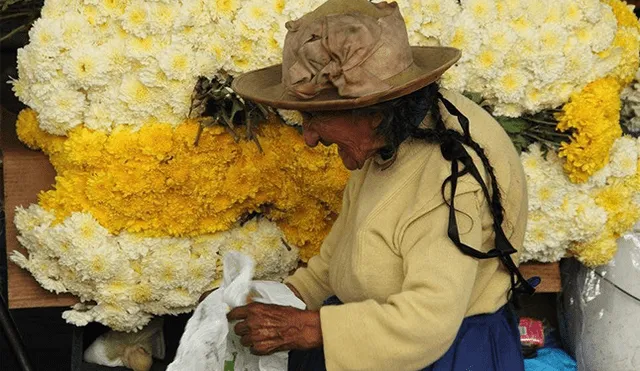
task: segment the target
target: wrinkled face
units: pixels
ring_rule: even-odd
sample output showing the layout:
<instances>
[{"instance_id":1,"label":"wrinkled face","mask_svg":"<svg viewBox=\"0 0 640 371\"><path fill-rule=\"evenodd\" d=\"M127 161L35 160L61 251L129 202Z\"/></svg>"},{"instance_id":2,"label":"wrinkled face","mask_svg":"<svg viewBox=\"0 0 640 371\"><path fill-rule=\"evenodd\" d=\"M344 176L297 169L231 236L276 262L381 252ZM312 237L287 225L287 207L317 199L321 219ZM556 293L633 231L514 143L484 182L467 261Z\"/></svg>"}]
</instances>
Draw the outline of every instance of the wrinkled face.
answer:
<instances>
[{"instance_id":1,"label":"wrinkled face","mask_svg":"<svg viewBox=\"0 0 640 371\"><path fill-rule=\"evenodd\" d=\"M335 112L315 112L303 113L304 120L303 125L305 142L309 147L314 147L321 143L326 146L334 144L338 145L338 151L345 167L350 170L354 170L362 168L366 160L374 155L385 143L384 139L375 134L375 129L382 120L382 114L355 114L351 111L337 111Z\"/></svg>"}]
</instances>

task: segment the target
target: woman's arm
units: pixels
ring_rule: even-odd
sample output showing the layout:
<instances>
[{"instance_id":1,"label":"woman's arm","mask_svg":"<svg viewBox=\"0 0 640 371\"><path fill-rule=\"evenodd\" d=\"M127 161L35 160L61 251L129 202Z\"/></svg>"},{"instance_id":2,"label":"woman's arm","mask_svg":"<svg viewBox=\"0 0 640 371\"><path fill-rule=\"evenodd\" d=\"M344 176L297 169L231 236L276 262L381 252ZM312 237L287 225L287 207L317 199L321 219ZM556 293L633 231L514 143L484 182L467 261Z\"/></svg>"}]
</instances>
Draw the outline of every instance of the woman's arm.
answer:
<instances>
[{"instance_id":1,"label":"woman's arm","mask_svg":"<svg viewBox=\"0 0 640 371\"><path fill-rule=\"evenodd\" d=\"M373 300L321 308L320 315L327 370L363 370L422 369L440 358L451 346L466 313L473 287L476 282L477 260L461 253L447 236L449 206L443 204L412 221L402 236L399 248L403 259L405 277L401 292L391 296L383 304ZM477 192L456 195L456 207L461 236L464 243L479 248L482 244L482 224Z\"/></svg>"}]
</instances>

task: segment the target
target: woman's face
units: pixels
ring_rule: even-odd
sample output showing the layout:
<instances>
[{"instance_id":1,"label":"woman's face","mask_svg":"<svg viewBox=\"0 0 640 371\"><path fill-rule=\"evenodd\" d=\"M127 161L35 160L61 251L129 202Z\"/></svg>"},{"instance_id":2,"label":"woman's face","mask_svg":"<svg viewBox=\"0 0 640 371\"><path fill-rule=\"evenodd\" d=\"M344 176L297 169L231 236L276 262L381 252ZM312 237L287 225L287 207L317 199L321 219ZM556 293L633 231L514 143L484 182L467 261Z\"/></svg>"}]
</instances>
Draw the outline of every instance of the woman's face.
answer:
<instances>
[{"instance_id":1,"label":"woman's face","mask_svg":"<svg viewBox=\"0 0 640 371\"><path fill-rule=\"evenodd\" d=\"M305 142L309 147L314 147L321 143L327 147L335 143L338 147L338 152L345 167L350 170L361 169L368 158L375 155L377 151L385 145L384 139L376 135L375 130L382 120L382 114L355 115L351 111L337 112L319 112L303 113L304 120L303 125Z\"/></svg>"}]
</instances>

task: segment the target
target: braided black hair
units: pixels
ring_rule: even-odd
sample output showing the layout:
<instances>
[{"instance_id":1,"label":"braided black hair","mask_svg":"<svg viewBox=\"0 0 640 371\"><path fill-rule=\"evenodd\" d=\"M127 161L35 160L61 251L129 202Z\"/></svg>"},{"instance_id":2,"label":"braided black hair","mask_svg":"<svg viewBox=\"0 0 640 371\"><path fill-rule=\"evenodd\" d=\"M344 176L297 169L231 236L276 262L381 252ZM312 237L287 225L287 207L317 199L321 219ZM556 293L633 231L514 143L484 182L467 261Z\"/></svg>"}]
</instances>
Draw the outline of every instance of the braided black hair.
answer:
<instances>
[{"instance_id":1,"label":"braided black hair","mask_svg":"<svg viewBox=\"0 0 640 371\"><path fill-rule=\"evenodd\" d=\"M502 228L504 217L501 192L499 188L494 169L481 145L472 139L469 128L469 121L454 105L442 96L436 83L400 98L355 111L354 114L383 113L383 120L376 129L376 133L386 139L386 147L379 152L383 158L393 158L402 142L411 137L440 145L443 157L451 162L451 176L444 180L441 189L442 196L450 207L448 233L451 240L463 253L480 259L499 258L510 272L511 278L511 293L532 295L540 278L525 279L510 256L516 251L506 237ZM455 216L454 199L458 177L468 173L474 177L481 187L489 206L493 219L493 227L495 234L495 247L486 253L464 244L460 239ZM447 128L443 119L439 103L443 104L446 110L457 119L463 132ZM473 150L480 159L489 178L488 186L464 146ZM434 123L433 127L422 127L421 124L429 114ZM448 202L445 193L447 183L451 185L451 197ZM517 301L516 295L511 297Z\"/></svg>"},{"instance_id":2,"label":"braided black hair","mask_svg":"<svg viewBox=\"0 0 640 371\"><path fill-rule=\"evenodd\" d=\"M499 225L504 221L504 212L501 193L499 189L494 169L485 153L484 148L472 139L455 130L447 129L438 102L443 99L438 83L433 83L423 88L405 96L386 102L356 110L355 114L383 113L383 119L376 129L376 134L386 139L386 146L381 151L381 155L385 158L393 157L402 143L410 137L441 145L448 143L452 140L467 146L476 152L489 176L490 186L492 197L488 201ZM429 114L435 125L431 128L420 127L422 123Z\"/></svg>"}]
</instances>

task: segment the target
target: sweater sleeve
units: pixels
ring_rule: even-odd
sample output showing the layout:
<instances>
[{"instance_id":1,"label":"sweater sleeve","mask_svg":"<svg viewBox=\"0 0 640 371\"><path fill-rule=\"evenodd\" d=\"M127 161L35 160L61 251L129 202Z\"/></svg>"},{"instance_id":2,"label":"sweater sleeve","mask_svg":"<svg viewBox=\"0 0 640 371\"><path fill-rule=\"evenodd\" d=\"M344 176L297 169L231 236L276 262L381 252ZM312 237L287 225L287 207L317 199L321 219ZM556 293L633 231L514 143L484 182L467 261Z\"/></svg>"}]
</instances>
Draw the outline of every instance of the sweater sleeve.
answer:
<instances>
[{"instance_id":1,"label":"sweater sleeve","mask_svg":"<svg viewBox=\"0 0 640 371\"><path fill-rule=\"evenodd\" d=\"M403 259L404 276L402 291L389 297L385 303L369 300L336 306L321 307L321 324L327 370L415 370L424 368L437 360L450 348L462 322L469 302L477 271L477 260L461 253L449 239L447 233L449 207L444 203L411 221L400 239L399 251ZM462 241L476 248L482 245L481 214L478 191L456 195L456 213Z\"/></svg>"},{"instance_id":2,"label":"sweater sleeve","mask_svg":"<svg viewBox=\"0 0 640 371\"><path fill-rule=\"evenodd\" d=\"M350 205L349 186L348 184L343 194L342 208L340 214L334 223L329 233L323 242L320 250L320 254L313 257L309 260L307 267L300 268L291 276L284 281L294 286L300 294L308 309L316 310L320 308L325 299L334 294L329 283L329 264L332 252L339 242L343 229L344 221Z\"/></svg>"}]
</instances>

